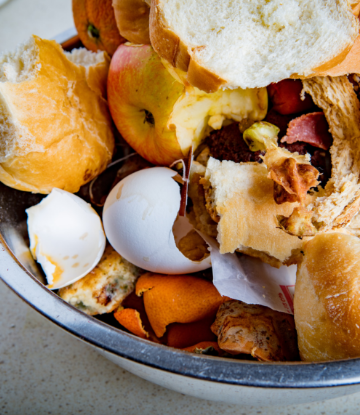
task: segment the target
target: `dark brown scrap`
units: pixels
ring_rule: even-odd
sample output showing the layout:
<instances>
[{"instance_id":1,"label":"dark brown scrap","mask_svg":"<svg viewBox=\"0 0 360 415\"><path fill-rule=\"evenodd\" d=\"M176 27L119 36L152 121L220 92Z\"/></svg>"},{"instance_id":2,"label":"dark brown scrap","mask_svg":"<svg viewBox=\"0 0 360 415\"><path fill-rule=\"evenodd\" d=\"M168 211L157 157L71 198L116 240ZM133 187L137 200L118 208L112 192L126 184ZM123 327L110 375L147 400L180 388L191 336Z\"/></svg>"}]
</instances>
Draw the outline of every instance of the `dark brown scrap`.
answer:
<instances>
[{"instance_id":1,"label":"dark brown scrap","mask_svg":"<svg viewBox=\"0 0 360 415\"><path fill-rule=\"evenodd\" d=\"M309 189L318 185L319 183L317 179L319 175L319 171L309 164L304 164L298 163L294 158L289 157L279 164L272 166L269 172L269 176L274 182L274 199L277 204L288 202L294 203L295 202L303 203Z\"/></svg>"},{"instance_id":2,"label":"dark brown scrap","mask_svg":"<svg viewBox=\"0 0 360 415\"><path fill-rule=\"evenodd\" d=\"M225 302L221 305L217 313L216 319L210 329L218 336L218 344L221 349L232 355L242 354L240 353L250 354L257 359L263 361L299 361L299 356L294 319L291 315L273 310L269 308L259 305L251 305L235 300Z\"/></svg>"}]
</instances>

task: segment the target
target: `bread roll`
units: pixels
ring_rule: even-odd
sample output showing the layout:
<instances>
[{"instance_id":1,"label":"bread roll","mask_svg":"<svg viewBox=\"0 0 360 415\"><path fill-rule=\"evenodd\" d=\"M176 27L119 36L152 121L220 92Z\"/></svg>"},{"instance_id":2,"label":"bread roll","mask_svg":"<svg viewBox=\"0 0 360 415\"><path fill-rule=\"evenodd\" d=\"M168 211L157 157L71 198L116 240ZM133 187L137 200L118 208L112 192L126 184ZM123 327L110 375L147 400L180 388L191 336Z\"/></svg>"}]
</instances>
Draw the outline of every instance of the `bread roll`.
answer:
<instances>
[{"instance_id":1,"label":"bread roll","mask_svg":"<svg viewBox=\"0 0 360 415\"><path fill-rule=\"evenodd\" d=\"M324 233L318 235L305 245L302 263L298 268L295 290L294 307L295 320L298 337L298 342L301 358L305 361L323 361L337 359L360 357L360 240L354 236L342 233Z\"/></svg>"},{"instance_id":2,"label":"bread roll","mask_svg":"<svg viewBox=\"0 0 360 415\"><path fill-rule=\"evenodd\" d=\"M311 76L340 64L347 56L359 33L359 25L348 0L329 1L319 0L272 0L265 3L260 1L228 0L220 2L215 0L196 2L192 0L152 0L150 15L150 41L155 50L173 65L188 72L188 80L192 85L211 93L222 87L235 87L250 88L266 86L292 76ZM355 11L357 6L354 1L353 6Z\"/></svg>"},{"instance_id":3,"label":"bread roll","mask_svg":"<svg viewBox=\"0 0 360 415\"><path fill-rule=\"evenodd\" d=\"M34 35L28 42L22 45L14 53L6 53L0 56L0 181L11 187L21 190L48 194L55 187L71 192L76 192L84 184L91 180L104 170L111 159L114 147L114 139L109 111L105 100L106 82L109 60L106 54L83 51L66 54L55 41L43 40Z\"/></svg>"}]
</instances>

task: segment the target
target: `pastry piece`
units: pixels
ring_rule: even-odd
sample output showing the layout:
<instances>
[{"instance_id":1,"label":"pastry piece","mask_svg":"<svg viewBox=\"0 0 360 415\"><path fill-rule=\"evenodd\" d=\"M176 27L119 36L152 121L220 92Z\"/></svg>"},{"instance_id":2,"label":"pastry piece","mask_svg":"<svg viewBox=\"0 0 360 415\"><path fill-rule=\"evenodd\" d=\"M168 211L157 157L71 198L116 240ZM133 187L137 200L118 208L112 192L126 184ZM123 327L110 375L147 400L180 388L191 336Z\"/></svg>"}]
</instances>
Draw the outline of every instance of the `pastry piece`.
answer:
<instances>
[{"instance_id":1,"label":"pastry piece","mask_svg":"<svg viewBox=\"0 0 360 415\"><path fill-rule=\"evenodd\" d=\"M303 250L303 259L298 269L295 289L294 308L296 328L301 359L305 361L325 361L329 360L360 357L360 240L354 236L342 233L331 233L319 234L306 244Z\"/></svg>"},{"instance_id":2,"label":"pastry piece","mask_svg":"<svg viewBox=\"0 0 360 415\"><path fill-rule=\"evenodd\" d=\"M94 315L112 312L119 307L128 294L132 292L135 286L135 282L141 273L141 270L121 257L110 245L106 249L100 262L90 273L80 280L66 287L59 290L59 296L75 307L89 315Z\"/></svg>"},{"instance_id":3,"label":"pastry piece","mask_svg":"<svg viewBox=\"0 0 360 415\"><path fill-rule=\"evenodd\" d=\"M43 40L34 35L27 43L20 45L15 52L2 54L0 58L0 181L16 189L38 193L49 193L55 187L71 192L77 192L82 185L90 181L105 169L112 156L114 148L114 140L110 115L104 98L106 89L106 77L109 65L109 58L102 52L96 54L88 51L65 53L55 41Z\"/></svg>"},{"instance_id":4,"label":"pastry piece","mask_svg":"<svg viewBox=\"0 0 360 415\"><path fill-rule=\"evenodd\" d=\"M273 310L269 308L259 305L247 304L235 300L231 300L223 303L219 308L215 321L211 327L212 331L218 336L218 344L221 349L233 355L244 353L249 354L261 361L294 361L299 360L299 356L296 341L296 334L294 320L291 315Z\"/></svg>"}]
</instances>

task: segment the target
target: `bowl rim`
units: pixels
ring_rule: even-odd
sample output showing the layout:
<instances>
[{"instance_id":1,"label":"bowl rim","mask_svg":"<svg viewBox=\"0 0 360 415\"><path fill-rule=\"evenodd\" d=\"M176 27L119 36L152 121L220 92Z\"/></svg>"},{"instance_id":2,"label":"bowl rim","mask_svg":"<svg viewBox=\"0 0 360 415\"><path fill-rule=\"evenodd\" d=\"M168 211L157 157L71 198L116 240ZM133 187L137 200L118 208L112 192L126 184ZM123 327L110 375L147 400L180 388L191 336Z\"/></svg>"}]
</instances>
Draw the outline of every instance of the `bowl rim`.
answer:
<instances>
[{"instance_id":1,"label":"bowl rim","mask_svg":"<svg viewBox=\"0 0 360 415\"><path fill-rule=\"evenodd\" d=\"M175 374L194 378L200 380L243 386L263 388L277 388L302 389L347 386L360 383L360 358L317 363L293 362L270 363L266 362L245 361L229 358L224 358L202 355L198 355L145 340L103 322L76 309L50 290L28 271L21 263L8 245L0 232L0 279L23 300L34 309L59 327L90 345L103 349L107 352L144 365ZM79 40L76 29L71 28L53 38L69 51Z\"/></svg>"},{"instance_id":2,"label":"bowl rim","mask_svg":"<svg viewBox=\"0 0 360 415\"><path fill-rule=\"evenodd\" d=\"M179 375L186 376L206 381L210 381L241 386L247 386L263 388L315 388L334 387L352 385L360 383L360 358L317 363L294 362L270 363L246 361L195 354L155 343L145 340L107 324L74 308L50 290L33 276L19 261L0 234L0 278L21 298L37 311L61 328L82 340L94 346L121 357L144 365Z\"/></svg>"}]
</instances>

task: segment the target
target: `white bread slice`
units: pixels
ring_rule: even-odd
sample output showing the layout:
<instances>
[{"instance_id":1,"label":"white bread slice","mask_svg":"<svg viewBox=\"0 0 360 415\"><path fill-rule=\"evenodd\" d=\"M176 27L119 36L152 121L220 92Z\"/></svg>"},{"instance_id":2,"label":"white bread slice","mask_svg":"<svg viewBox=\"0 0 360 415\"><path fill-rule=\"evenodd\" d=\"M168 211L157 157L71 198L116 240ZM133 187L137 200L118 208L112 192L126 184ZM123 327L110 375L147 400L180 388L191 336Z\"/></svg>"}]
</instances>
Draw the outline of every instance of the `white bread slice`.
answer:
<instances>
[{"instance_id":1,"label":"white bread slice","mask_svg":"<svg viewBox=\"0 0 360 415\"><path fill-rule=\"evenodd\" d=\"M261 87L294 76L308 76L316 73L317 68L322 69L332 67L344 60L359 33L359 24L347 0L330 1L326 0L270 0L265 2L258 0L207 0L202 2L194 0L152 0L150 15L150 40L155 50L173 65L183 70L188 70L188 81L193 85L210 93L221 87L239 87L246 88Z\"/></svg>"},{"instance_id":2,"label":"white bread slice","mask_svg":"<svg viewBox=\"0 0 360 415\"><path fill-rule=\"evenodd\" d=\"M103 52L96 54L84 50L66 54L55 41L42 40L34 35L28 42L22 45L13 53L6 53L0 56L0 181L11 187L21 190L47 194L55 187L74 192L105 169L107 164L111 160L114 147L114 139L109 111L104 97L106 89L106 80L110 59Z\"/></svg>"},{"instance_id":3,"label":"white bread slice","mask_svg":"<svg viewBox=\"0 0 360 415\"><path fill-rule=\"evenodd\" d=\"M268 173L265 165L257 163L235 163L231 161L221 161L210 158L207 167L205 177L211 186L213 202L220 219L217 230L221 253L233 252L236 250L259 258L273 266L279 267L282 263L291 264L301 248L303 241L282 231L278 226L276 215L283 215L288 216L299 203L285 203L281 205L276 204L273 197L273 181L267 177Z\"/></svg>"}]
</instances>

